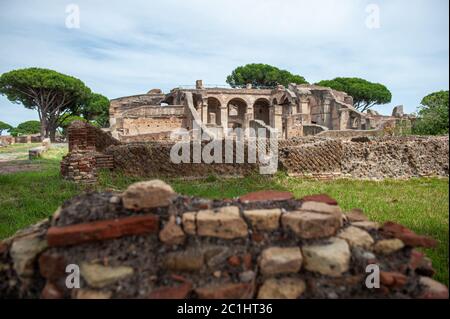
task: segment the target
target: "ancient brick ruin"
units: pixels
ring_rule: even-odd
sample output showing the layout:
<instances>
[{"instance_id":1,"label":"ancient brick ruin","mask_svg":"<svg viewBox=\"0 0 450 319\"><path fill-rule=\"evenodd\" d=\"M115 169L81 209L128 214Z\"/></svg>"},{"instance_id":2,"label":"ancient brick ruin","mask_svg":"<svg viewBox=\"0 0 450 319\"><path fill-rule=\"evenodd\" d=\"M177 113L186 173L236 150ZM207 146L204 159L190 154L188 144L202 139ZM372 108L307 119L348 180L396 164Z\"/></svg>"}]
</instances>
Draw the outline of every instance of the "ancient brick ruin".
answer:
<instances>
[{"instance_id":1,"label":"ancient brick ruin","mask_svg":"<svg viewBox=\"0 0 450 319\"><path fill-rule=\"evenodd\" d=\"M120 144L119 142L100 129L81 121L75 121L68 127L69 153L61 160L61 173L66 179L87 183L91 183L96 181L97 174L97 170L103 168L113 168L113 158L103 153L107 146Z\"/></svg>"},{"instance_id":2,"label":"ancient brick ruin","mask_svg":"<svg viewBox=\"0 0 450 319\"><path fill-rule=\"evenodd\" d=\"M448 298L448 288L431 278L434 272L429 259L414 247L435 247L436 240L419 235L396 223L388 222L382 225L369 221L360 210L355 209L344 214L336 201L325 195L313 195L295 200L290 192L266 191L248 194L235 199L211 200L177 195L170 186L159 180L131 184L124 193L90 193L78 196L64 203L51 218L22 231L0 243L0 297L104 299L115 298L205 298L209 299L224 298L290 298ZM379 288L367 288L368 265L379 267ZM69 289L65 279L75 266L80 270L80 287Z\"/></svg>"},{"instance_id":3,"label":"ancient brick ruin","mask_svg":"<svg viewBox=\"0 0 450 319\"><path fill-rule=\"evenodd\" d=\"M323 137L314 136L278 140L278 169L286 171L289 175L328 179L341 177L371 179L420 177L427 176L449 176L449 153L448 136L436 137L403 136L355 137ZM203 177L212 175L229 176L243 176L259 173L259 162L253 163L226 163L224 158L222 163L194 163L191 155L190 163L174 163L170 157L170 151L176 141L120 142L101 130L83 122L75 122L68 128L69 154L65 156L61 163L62 176L70 180L95 183L98 169L108 169L132 175L155 177ZM243 144L246 153L248 144ZM227 139L222 139L220 143L224 144ZM192 141L188 147L193 150Z\"/></svg>"},{"instance_id":4,"label":"ancient brick ruin","mask_svg":"<svg viewBox=\"0 0 450 319\"><path fill-rule=\"evenodd\" d=\"M198 79L195 88L175 88L165 95L160 89L154 89L145 94L118 98L111 101L110 108L110 123L112 136L123 142L162 140L169 137L171 131L178 128L192 129L194 123L213 136L222 138L231 134L227 129L241 128L245 129L263 126L277 129L280 138L288 138L320 134L327 136L339 135L341 131L353 131L354 135L373 135L380 134L384 128L397 128L402 130L411 125L411 117L403 113L403 106L396 107L391 116L384 116L372 110L362 114L353 107L353 98L346 93L314 85L298 85L292 84L287 87L279 86L273 89L254 89L250 85L246 88L233 88L204 87L202 81Z\"/></svg>"}]
</instances>

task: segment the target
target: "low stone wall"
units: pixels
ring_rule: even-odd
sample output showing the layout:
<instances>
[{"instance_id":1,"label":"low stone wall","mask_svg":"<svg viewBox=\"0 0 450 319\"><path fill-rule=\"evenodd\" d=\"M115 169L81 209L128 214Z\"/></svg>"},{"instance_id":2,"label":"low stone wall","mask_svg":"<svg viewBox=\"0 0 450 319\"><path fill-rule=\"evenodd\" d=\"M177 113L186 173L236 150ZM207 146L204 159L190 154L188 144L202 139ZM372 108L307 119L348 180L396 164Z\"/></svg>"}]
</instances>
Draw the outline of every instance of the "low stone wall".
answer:
<instances>
[{"instance_id":1,"label":"low stone wall","mask_svg":"<svg viewBox=\"0 0 450 319\"><path fill-rule=\"evenodd\" d=\"M170 299L198 298L202 299L281 298L448 298L448 288L430 278L434 272L429 259L413 247L433 247L437 244L433 239L419 235L398 224L388 222L381 226L369 221L358 209L344 214L335 200L325 195L308 196L297 200L289 192L266 191L247 194L238 199L211 200L182 196L174 193L170 186L159 180L131 184L124 193L91 193L78 196L64 203L51 219L19 232L14 236L0 243L0 298L67 298L90 299L129 298ZM377 286L370 288L366 285L368 266L377 267L376 280L369 279ZM77 274L78 269L80 286L68 288L66 276Z\"/></svg>"},{"instance_id":2,"label":"low stone wall","mask_svg":"<svg viewBox=\"0 0 450 319\"><path fill-rule=\"evenodd\" d=\"M405 137L385 137L379 138L373 141L361 142L343 142L343 157L341 169L342 174L354 178L401 178L431 176L449 176L449 141L448 136L444 137L427 137L407 136Z\"/></svg>"},{"instance_id":3,"label":"low stone wall","mask_svg":"<svg viewBox=\"0 0 450 319\"><path fill-rule=\"evenodd\" d=\"M449 155L448 136L438 137L419 137L415 136L397 137L386 136L374 138L362 137L356 137L352 139L312 139L300 141L294 141L284 143L285 147L280 147L279 158L280 166L292 175L332 178L336 177L369 178L379 179L386 178L403 178L427 176L449 176Z\"/></svg>"},{"instance_id":4,"label":"low stone wall","mask_svg":"<svg viewBox=\"0 0 450 319\"><path fill-rule=\"evenodd\" d=\"M363 136L372 137L383 136L384 132L380 129L375 129L377 130L329 130L323 131L319 133L316 135L317 137L328 138L348 138L359 137Z\"/></svg>"},{"instance_id":5,"label":"low stone wall","mask_svg":"<svg viewBox=\"0 0 450 319\"><path fill-rule=\"evenodd\" d=\"M131 175L146 176L184 176L197 177L213 175L238 176L253 174L258 172L258 165L245 163L237 164L234 158L234 163L225 164L225 154L222 154L222 164L214 164L216 163L207 164L203 162L199 163L194 163L193 156L193 147L192 143L187 143L190 155L190 163L173 163L170 157L170 152L174 142L159 142L150 143L135 143L112 146L106 149L105 153L114 159L114 169ZM244 153L245 158L248 158L247 148L245 148ZM223 150L225 142L222 142Z\"/></svg>"},{"instance_id":6,"label":"low stone wall","mask_svg":"<svg viewBox=\"0 0 450 319\"><path fill-rule=\"evenodd\" d=\"M312 136L320 134L322 134L327 131L328 131L328 128L324 126L313 124L304 124L303 127L303 136Z\"/></svg>"},{"instance_id":7,"label":"low stone wall","mask_svg":"<svg viewBox=\"0 0 450 319\"><path fill-rule=\"evenodd\" d=\"M3 136L0 136L0 146L4 146L11 145L15 143L15 138L12 136L7 135Z\"/></svg>"},{"instance_id":8,"label":"low stone wall","mask_svg":"<svg viewBox=\"0 0 450 319\"><path fill-rule=\"evenodd\" d=\"M448 136L435 137L403 136L388 136L378 137L362 136L342 138L330 138L314 136L278 140L278 169L286 171L290 175L304 176L327 179L341 177L370 179L418 177L425 176L449 176L449 155ZM244 143L244 158L246 163L236 162L236 144L232 142L234 155L232 163L227 163L225 156L225 140L221 140L222 163L196 163L193 158L193 146L189 143L190 163L174 163L169 156L174 142L161 139L161 135L149 135L147 143L121 143L106 133L80 121L69 128L69 153L61 162L61 172L67 179L78 180L95 180L96 170L101 167L122 171L127 174L143 176L168 176L203 177L211 175L239 176L257 173L261 165L257 162L253 164L248 164L248 144ZM98 159L104 156L103 164L92 159ZM209 143L205 142L200 149L204 150ZM78 174L83 177L75 179ZM85 162L93 164L87 166Z\"/></svg>"},{"instance_id":9,"label":"low stone wall","mask_svg":"<svg viewBox=\"0 0 450 319\"><path fill-rule=\"evenodd\" d=\"M43 154L50 148L51 144L50 140L49 138L45 138L42 142L42 144L41 146L35 147L29 150L29 160L30 160L42 157Z\"/></svg>"},{"instance_id":10,"label":"low stone wall","mask_svg":"<svg viewBox=\"0 0 450 319\"><path fill-rule=\"evenodd\" d=\"M14 137L15 136L11 136L7 135L9 136L0 136L0 140L1 144L8 145L14 144L17 143L37 143L41 142L41 138L40 135L25 135Z\"/></svg>"}]
</instances>

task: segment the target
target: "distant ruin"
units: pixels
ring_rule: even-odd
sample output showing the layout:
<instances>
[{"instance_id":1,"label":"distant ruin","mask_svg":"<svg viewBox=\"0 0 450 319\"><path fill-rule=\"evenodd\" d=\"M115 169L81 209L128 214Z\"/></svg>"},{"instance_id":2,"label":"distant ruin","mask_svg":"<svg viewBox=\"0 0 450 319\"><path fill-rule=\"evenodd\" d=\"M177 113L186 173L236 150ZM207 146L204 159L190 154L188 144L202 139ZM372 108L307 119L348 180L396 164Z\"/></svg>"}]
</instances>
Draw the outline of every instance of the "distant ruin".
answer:
<instances>
[{"instance_id":1,"label":"distant ruin","mask_svg":"<svg viewBox=\"0 0 450 319\"><path fill-rule=\"evenodd\" d=\"M287 88L280 85L272 89L262 89L252 88L250 84L245 88L232 88L204 87L203 82L198 79L195 88L175 88L165 95L160 89L154 89L145 94L118 98L110 101L110 129L112 136L123 142L165 140L174 129L181 128L191 130L195 124L217 138L228 137L227 129L269 127L277 129L280 138L286 139L319 134L327 136L340 136L340 131L355 135L374 135L380 130L388 126L394 127L401 123L410 126L410 116L403 114L403 107L396 107L392 116L384 116L372 110L362 114L353 107L353 98L346 93L314 85L302 85L290 84Z\"/></svg>"}]
</instances>

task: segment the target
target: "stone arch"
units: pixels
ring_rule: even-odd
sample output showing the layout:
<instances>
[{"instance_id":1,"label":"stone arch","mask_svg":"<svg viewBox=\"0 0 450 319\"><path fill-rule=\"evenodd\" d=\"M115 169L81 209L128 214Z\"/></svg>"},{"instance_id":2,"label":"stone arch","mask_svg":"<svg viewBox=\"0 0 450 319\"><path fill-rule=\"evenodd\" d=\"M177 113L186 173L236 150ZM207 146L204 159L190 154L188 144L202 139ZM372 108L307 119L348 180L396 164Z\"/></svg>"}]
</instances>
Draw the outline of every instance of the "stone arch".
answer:
<instances>
[{"instance_id":1,"label":"stone arch","mask_svg":"<svg viewBox=\"0 0 450 319\"><path fill-rule=\"evenodd\" d=\"M220 101L217 98L213 97L208 97L207 102L207 122L208 124L212 124L221 125L221 108L220 110L221 105Z\"/></svg>"},{"instance_id":2,"label":"stone arch","mask_svg":"<svg viewBox=\"0 0 450 319\"><path fill-rule=\"evenodd\" d=\"M174 105L174 97L175 96L171 95L169 96L160 102L162 103L166 103L168 105Z\"/></svg>"},{"instance_id":3,"label":"stone arch","mask_svg":"<svg viewBox=\"0 0 450 319\"><path fill-rule=\"evenodd\" d=\"M247 113L247 109L248 105L246 101L241 98L235 97L230 100L227 104L228 118L228 127L230 128L243 127L245 119L245 114Z\"/></svg>"},{"instance_id":4,"label":"stone arch","mask_svg":"<svg viewBox=\"0 0 450 319\"><path fill-rule=\"evenodd\" d=\"M271 108L270 101L265 98L260 98L255 101L253 106L254 118L255 120L259 120L263 121L266 125L270 125L270 106Z\"/></svg>"},{"instance_id":5,"label":"stone arch","mask_svg":"<svg viewBox=\"0 0 450 319\"><path fill-rule=\"evenodd\" d=\"M295 100L288 92L284 92L280 99L280 105L284 105L295 104Z\"/></svg>"}]
</instances>

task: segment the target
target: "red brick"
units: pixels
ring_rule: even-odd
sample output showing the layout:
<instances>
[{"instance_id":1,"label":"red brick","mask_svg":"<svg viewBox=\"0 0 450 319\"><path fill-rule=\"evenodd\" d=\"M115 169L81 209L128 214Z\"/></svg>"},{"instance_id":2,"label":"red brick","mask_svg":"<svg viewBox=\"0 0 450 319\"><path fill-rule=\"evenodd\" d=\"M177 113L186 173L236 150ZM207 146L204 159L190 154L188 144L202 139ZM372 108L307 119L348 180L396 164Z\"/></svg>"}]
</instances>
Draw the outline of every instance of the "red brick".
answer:
<instances>
[{"instance_id":1,"label":"red brick","mask_svg":"<svg viewBox=\"0 0 450 319\"><path fill-rule=\"evenodd\" d=\"M49 281L47 281L47 282L41 293L41 299L62 299L64 296L63 292L54 284Z\"/></svg>"},{"instance_id":2,"label":"red brick","mask_svg":"<svg viewBox=\"0 0 450 319\"><path fill-rule=\"evenodd\" d=\"M173 280L181 282L187 282L188 280L183 276L176 274L171 274L170 276Z\"/></svg>"},{"instance_id":3,"label":"red brick","mask_svg":"<svg viewBox=\"0 0 450 319\"><path fill-rule=\"evenodd\" d=\"M300 199L303 201L309 201L320 202L325 203L331 205L338 205L338 203L335 199L331 197L326 194L318 194L314 195L309 195L302 198Z\"/></svg>"},{"instance_id":4,"label":"red brick","mask_svg":"<svg viewBox=\"0 0 450 319\"><path fill-rule=\"evenodd\" d=\"M381 284L382 284L389 287L393 287L400 288L404 286L406 284L407 278L406 276L398 272L389 272L381 271L380 274L380 280Z\"/></svg>"},{"instance_id":5,"label":"red brick","mask_svg":"<svg viewBox=\"0 0 450 319\"><path fill-rule=\"evenodd\" d=\"M256 242L260 242L264 240L264 236L260 233L253 232L251 238L252 236L252 240Z\"/></svg>"},{"instance_id":6,"label":"red brick","mask_svg":"<svg viewBox=\"0 0 450 319\"><path fill-rule=\"evenodd\" d=\"M156 233L159 231L159 216L153 215L142 215L110 220L105 220L67 226L61 227L51 227L47 233L47 242L50 247L73 245L88 242L117 238L129 235L138 235Z\"/></svg>"},{"instance_id":7,"label":"red brick","mask_svg":"<svg viewBox=\"0 0 450 319\"><path fill-rule=\"evenodd\" d=\"M227 283L229 284L213 285L198 288L195 290L197 294L200 299L249 299L253 297L254 287L252 283Z\"/></svg>"},{"instance_id":8,"label":"red brick","mask_svg":"<svg viewBox=\"0 0 450 319\"><path fill-rule=\"evenodd\" d=\"M176 286L163 287L157 288L152 291L151 292L148 297L150 299L184 299L188 296L192 289L192 283L188 282L183 283L183 284Z\"/></svg>"},{"instance_id":9,"label":"red brick","mask_svg":"<svg viewBox=\"0 0 450 319\"><path fill-rule=\"evenodd\" d=\"M241 261L239 257L235 255L230 257L229 256L228 261L227 259L229 265L235 267L239 266L241 263Z\"/></svg>"},{"instance_id":10,"label":"red brick","mask_svg":"<svg viewBox=\"0 0 450 319\"><path fill-rule=\"evenodd\" d=\"M43 253L39 258L39 267L41 275L45 278L53 280L56 280L66 275L65 270L67 263L64 257L60 255L47 253Z\"/></svg>"},{"instance_id":11,"label":"red brick","mask_svg":"<svg viewBox=\"0 0 450 319\"><path fill-rule=\"evenodd\" d=\"M258 202L263 201L283 201L293 199L293 194L289 192L283 191L268 190L266 191L261 191L249 193L240 197L239 200L244 203Z\"/></svg>"},{"instance_id":12,"label":"red brick","mask_svg":"<svg viewBox=\"0 0 450 319\"><path fill-rule=\"evenodd\" d=\"M427 236L418 235L416 233L404 226L393 222L385 222L381 229L381 233L388 236L397 238L403 241L404 245L415 247L425 247L429 248L437 246L437 241Z\"/></svg>"},{"instance_id":13,"label":"red brick","mask_svg":"<svg viewBox=\"0 0 450 319\"><path fill-rule=\"evenodd\" d=\"M248 254L243 255L242 260L245 270L251 270L252 268L252 255L250 253L246 253Z\"/></svg>"}]
</instances>

